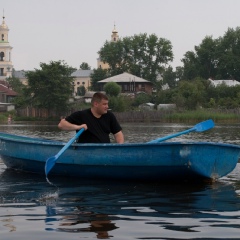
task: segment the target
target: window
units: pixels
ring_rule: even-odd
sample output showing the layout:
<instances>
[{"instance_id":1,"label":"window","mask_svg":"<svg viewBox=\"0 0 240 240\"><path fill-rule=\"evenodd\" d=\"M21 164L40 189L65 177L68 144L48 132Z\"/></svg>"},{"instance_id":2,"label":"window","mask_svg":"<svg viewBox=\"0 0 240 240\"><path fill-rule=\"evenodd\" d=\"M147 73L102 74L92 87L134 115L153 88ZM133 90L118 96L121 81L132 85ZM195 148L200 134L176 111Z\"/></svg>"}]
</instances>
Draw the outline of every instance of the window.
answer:
<instances>
[{"instance_id":1,"label":"window","mask_svg":"<svg viewBox=\"0 0 240 240\"><path fill-rule=\"evenodd\" d=\"M4 61L4 52L1 52L0 55L0 61Z\"/></svg>"},{"instance_id":2,"label":"window","mask_svg":"<svg viewBox=\"0 0 240 240\"><path fill-rule=\"evenodd\" d=\"M2 41L4 41L4 34L2 34Z\"/></svg>"}]
</instances>

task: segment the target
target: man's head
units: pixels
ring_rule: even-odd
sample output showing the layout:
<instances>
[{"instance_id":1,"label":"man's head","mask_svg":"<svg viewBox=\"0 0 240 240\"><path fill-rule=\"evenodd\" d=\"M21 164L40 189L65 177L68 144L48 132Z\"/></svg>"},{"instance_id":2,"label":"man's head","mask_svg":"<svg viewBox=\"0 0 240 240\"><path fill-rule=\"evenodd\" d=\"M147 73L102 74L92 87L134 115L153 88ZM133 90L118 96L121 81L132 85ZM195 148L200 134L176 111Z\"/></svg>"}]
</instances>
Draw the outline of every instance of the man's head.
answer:
<instances>
[{"instance_id":1,"label":"man's head","mask_svg":"<svg viewBox=\"0 0 240 240\"><path fill-rule=\"evenodd\" d=\"M93 107L93 103L96 102L100 103L102 100L107 100L108 102L108 98L105 94L98 92L96 92L93 96L91 102L91 103Z\"/></svg>"},{"instance_id":2,"label":"man's head","mask_svg":"<svg viewBox=\"0 0 240 240\"><path fill-rule=\"evenodd\" d=\"M108 107L108 98L105 94L98 92L97 92L93 95L91 103L92 107L93 108L91 108L94 114L95 115L100 116L106 113L107 113Z\"/></svg>"}]
</instances>

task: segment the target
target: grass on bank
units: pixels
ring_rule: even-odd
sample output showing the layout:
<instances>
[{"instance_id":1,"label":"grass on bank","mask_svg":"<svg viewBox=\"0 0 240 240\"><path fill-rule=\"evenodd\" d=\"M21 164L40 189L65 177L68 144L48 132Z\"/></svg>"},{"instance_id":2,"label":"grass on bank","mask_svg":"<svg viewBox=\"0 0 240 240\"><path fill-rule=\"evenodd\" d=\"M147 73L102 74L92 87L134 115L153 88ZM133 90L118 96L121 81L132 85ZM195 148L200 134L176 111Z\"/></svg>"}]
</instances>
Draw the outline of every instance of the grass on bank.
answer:
<instances>
[{"instance_id":1,"label":"grass on bank","mask_svg":"<svg viewBox=\"0 0 240 240\"><path fill-rule=\"evenodd\" d=\"M202 110L188 111L183 111L179 112L175 111L155 111L153 112L145 111L149 114L147 114L148 118L143 121L146 121L151 122L151 114L158 115L158 113L161 118L161 122L177 123L180 122L185 123L203 121L208 119L212 119L214 122L223 123L239 123L240 121L240 114L228 112L221 112L217 110L213 110L201 109ZM9 114L12 116L12 120L16 122L17 121L60 121L59 117L53 117L45 118L20 116L16 116L15 111L10 111L12 112L6 112L0 113L0 123L7 123ZM128 122L128 118L127 120L126 118L124 122Z\"/></svg>"},{"instance_id":2,"label":"grass on bank","mask_svg":"<svg viewBox=\"0 0 240 240\"><path fill-rule=\"evenodd\" d=\"M215 122L223 122L221 123L228 122L232 122L234 123L239 122L240 118L240 115L232 113L224 113L215 111L203 110L195 110L197 111L192 111L180 112L170 113L169 115L165 115L165 119L170 122L183 122L202 121L207 119L211 119Z\"/></svg>"}]
</instances>

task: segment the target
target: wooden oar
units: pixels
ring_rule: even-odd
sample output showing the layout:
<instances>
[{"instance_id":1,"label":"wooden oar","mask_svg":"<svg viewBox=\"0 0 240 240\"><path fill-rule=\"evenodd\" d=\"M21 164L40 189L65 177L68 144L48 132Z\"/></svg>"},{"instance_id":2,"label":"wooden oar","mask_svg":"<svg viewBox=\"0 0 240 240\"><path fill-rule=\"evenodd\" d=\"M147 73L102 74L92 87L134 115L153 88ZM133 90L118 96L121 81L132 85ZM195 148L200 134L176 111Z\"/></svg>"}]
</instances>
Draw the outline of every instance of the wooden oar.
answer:
<instances>
[{"instance_id":1,"label":"wooden oar","mask_svg":"<svg viewBox=\"0 0 240 240\"><path fill-rule=\"evenodd\" d=\"M45 164L45 170L46 178L48 174L55 164L55 163L57 160L69 147L81 134L84 130L84 128L82 128L82 129L78 131L76 135L59 151L56 155L49 158L47 160Z\"/></svg>"},{"instance_id":2,"label":"wooden oar","mask_svg":"<svg viewBox=\"0 0 240 240\"><path fill-rule=\"evenodd\" d=\"M170 135L160 138L153 140L147 143L158 143L175 137L185 134L195 131L198 132L202 132L210 129L214 127L214 123L213 120L209 119L210 120L207 120L197 124L193 127L187 130Z\"/></svg>"}]
</instances>

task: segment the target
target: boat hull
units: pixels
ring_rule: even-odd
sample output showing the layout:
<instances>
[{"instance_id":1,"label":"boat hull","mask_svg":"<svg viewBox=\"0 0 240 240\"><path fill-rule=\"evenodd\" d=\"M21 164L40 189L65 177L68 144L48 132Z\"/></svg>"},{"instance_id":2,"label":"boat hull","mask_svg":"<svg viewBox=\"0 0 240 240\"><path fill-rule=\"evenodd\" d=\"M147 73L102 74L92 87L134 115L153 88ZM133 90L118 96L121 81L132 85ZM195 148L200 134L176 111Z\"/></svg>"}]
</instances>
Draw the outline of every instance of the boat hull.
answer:
<instances>
[{"instance_id":1,"label":"boat hull","mask_svg":"<svg viewBox=\"0 0 240 240\"><path fill-rule=\"evenodd\" d=\"M101 144L74 144L67 149L58 159L55 165L49 175L57 175L99 179L145 180L143 181L162 180L173 181L195 179L193 180L206 179L210 179L214 180L222 177L228 174L235 168L240 156L240 146L229 144L212 143L204 142L189 143L173 142L169 143L164 143ZM2 160L8 168L43 174L46 160L60 151L66 143L19 136L4 133L0 133L0 155Z\"/></svg>"}]
</instances>

